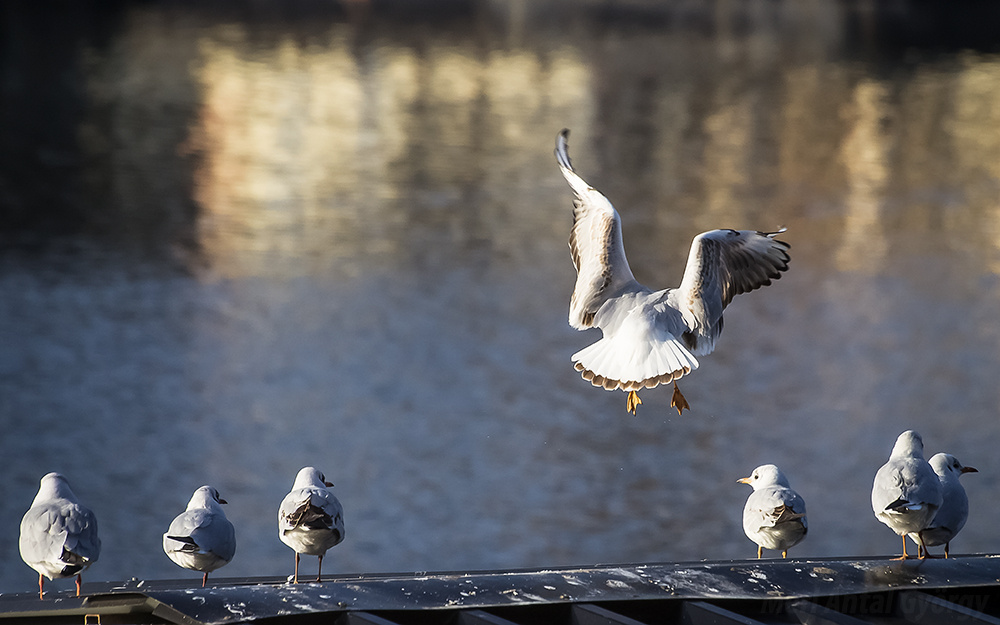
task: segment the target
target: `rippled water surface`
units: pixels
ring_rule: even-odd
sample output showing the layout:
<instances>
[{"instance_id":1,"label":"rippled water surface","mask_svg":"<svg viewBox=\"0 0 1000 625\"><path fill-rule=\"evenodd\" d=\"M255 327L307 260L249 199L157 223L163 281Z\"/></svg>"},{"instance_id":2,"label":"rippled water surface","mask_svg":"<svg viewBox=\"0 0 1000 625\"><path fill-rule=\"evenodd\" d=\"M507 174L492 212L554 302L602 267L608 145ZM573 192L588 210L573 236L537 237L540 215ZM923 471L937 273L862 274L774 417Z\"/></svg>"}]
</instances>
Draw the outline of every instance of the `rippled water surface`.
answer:
<instances>
[{"instance_id":1,"label":"rippled water surface","mask_svg":"<svg viewBox=\"0 0 1000 625\"><path fill-rule=\"evenodd\" d=\"M735 482L761 463L776 462L807 501L811 533L792 556L890 554L899 540L873 518L868 501L872 479L900 430L917 428L931 453L947 450L981 471L965 478L973 513L952 552L998 551L1000 419L1000 61L972 25L944 24L915 10L861 12L833 2L682 3L671 9L639 3L496 2L430 4L417 11L391 3L208 9L182 3L127 3L111 12L79 7L59 21L25 8L6 8L0 184L0 413L4 495L0 500L0 590L31 590L36 577L17 557L17 526L45 472L60 470L98 516L105 551L85 579L192 577L163 556L159 537L196 487L209 482L221 491L237 529L238 555L217 577L290 573L293 553L276 538L276 509L300 466L316 465L332 480L346 511L347 539L325 559L328 573L534 566L751 557L755 550L739 525L748 488ZM638 280L657 288L678 284L692 236L713 227L788 229L792 269L775 285L733 301L718 348L682 386L694 409L680 417L670 411L668 389L646 391L637 416L624 413L624 395L593 388L575 373L568 357L597 336L572 330L565 321L575 274L567 250L572 198L551 156L557 131L572 128L571 151L578 170L612 199L622 215L628 256Z\"/></svg>"}]
</instances>

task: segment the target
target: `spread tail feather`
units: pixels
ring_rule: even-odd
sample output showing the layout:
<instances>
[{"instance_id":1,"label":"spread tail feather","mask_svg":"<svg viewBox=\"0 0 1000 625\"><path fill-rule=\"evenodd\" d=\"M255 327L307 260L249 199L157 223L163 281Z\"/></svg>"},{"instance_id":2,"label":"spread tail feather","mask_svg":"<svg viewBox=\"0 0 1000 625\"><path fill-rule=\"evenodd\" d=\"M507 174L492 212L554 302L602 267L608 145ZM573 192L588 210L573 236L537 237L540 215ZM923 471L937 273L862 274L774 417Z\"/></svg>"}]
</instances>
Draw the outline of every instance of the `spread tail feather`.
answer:
<instances>
[{"instance_id":1,"label":"spread tail feather","mask_svg":"<svg viewBox=\"0 0 1000 625\"><path fill-rule=\"evenodd\" d=\"M667 383L680 378L698 367L698 360L676 340L657 342L637 342L624 352L615 343L613 338L605 337L574 354L572 359L584 378L594 385L610 390L620 388L625 391L653 388L662 383Z\"/></svg>"}]
</instances>

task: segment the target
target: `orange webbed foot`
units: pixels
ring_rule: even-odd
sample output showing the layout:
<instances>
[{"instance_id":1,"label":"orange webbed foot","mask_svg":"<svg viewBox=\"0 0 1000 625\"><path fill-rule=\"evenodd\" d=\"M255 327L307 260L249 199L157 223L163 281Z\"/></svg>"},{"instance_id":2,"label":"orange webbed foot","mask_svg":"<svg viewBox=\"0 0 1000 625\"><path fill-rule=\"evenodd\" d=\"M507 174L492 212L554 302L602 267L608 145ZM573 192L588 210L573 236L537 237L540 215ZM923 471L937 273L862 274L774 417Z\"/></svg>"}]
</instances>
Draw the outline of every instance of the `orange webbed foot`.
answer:
<instances>
[{"instance_id":1,"label":"orange webbed foot","mask_svg":"<svg viewBox=\"0 0 1000 625\"><path fill-rule=\"evenodd\" d=\"M680 390L675 380L674 385L674 389L670 405L678 410L678 414L681 415L685 409L690 409L690 406Z\"/></svg>"},{"instance_id":2,"label":"orange webbed foot","mask_svg":"<svg viewBox=\"0 0 1000 625\"><path fill-rule=\"evenodd\" d=\"M626 411L634 415L636 414L636 409L638 405L642 404L642 402L635 390L630 390L628 393L626 407Z\"/></svg>"}]
</instances>

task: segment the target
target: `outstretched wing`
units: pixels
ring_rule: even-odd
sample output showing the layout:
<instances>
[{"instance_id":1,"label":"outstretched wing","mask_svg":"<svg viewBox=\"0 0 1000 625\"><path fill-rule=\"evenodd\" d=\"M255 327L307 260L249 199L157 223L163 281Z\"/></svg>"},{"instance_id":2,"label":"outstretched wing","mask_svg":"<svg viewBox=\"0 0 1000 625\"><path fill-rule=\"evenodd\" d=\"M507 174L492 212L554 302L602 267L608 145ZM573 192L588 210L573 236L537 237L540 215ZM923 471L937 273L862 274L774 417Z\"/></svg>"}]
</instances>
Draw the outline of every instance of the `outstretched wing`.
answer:
<instances>
[{"instance_id":1,"label":"outstretched wing","mask_svg":"<svg viewBox=\"0 0 1000 625\"><path fill-rule=\"evenodd\" d=\"M569 159L567 142L569 130L565 129L558 135L555 153L557 161L564 176L575 194L574 207L574 222L569 242L572 258L578 274L570 305L569 322L572 327L580 330L592 327L594 316L599 308L609 297L618 295L627 290L641 288L635 280L626 260L622 238L620 217L608 199L576 174Z\"/></svg>"},{"instance_id":2,"label":"outstretched wing","mask_svg":"<svg viewBox=\"0 0 1000 625\"><path fill-rule=\"evenodd\" d=\"M736 295L746 293L770 284L788 269L789 256L787 243L773 238L786 230L782 228L779 232L767 233L753 231L715 230L702 233L694 238L682 281L677 293L679 304L686 307L702 325L708 328L714 327L722 317L723 311Z\"/></svg>"}]
</instances>

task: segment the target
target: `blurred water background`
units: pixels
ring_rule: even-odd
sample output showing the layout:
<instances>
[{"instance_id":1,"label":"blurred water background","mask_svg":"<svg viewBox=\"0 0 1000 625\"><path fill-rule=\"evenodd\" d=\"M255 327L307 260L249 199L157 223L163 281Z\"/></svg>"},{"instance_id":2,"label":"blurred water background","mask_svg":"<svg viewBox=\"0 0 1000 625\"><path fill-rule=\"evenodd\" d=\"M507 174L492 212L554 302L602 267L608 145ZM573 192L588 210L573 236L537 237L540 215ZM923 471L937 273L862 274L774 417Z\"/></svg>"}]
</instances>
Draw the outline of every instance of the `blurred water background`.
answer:
<instances>
[{"instance_id":1,"label":"blurred water background","mask_svg":"<svg viewBox=\"0 0 1000 625\"><path fill-rule=\"evenodd\" d=\"M44 472L60 470L99 518L105 551L84 580L191 577L162 555L161 534L198 485L219 487L237 530L238 554L217 577L290 574L293 553L276 539L276 509L300 466L316 465L333 481L346 510L347 538L325 561L329 574L744 558L756 552L739 525L748 488L735 482L761 463L776 462L808 503L810 532L793 557L898 553L899 541L869 510L870 481L902 429L921 431L928 454L946 450L982 472L965 477L973 512L952 553L999 551L1000 328L1000 11L992 3L866 2L798 0L330 2L151 2L3 3L0 66L0 458L0 591L31 591L37 580L16 552L18 525ZM648 390L636 417L624 413L624 393L595 390L574 371L568 357L597 337L570 329L566 318L574 274L567 246L572 198L552 158L555 135L569 126L574 163L622 212L627 252L637 279L657 288L678 284L692 236L713 227L789 229L792 270L771 287L733 301L719 348L681 386L694 409L679 418L669 407L669 389Z\"/></svg>"}]
</instances>

